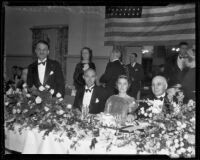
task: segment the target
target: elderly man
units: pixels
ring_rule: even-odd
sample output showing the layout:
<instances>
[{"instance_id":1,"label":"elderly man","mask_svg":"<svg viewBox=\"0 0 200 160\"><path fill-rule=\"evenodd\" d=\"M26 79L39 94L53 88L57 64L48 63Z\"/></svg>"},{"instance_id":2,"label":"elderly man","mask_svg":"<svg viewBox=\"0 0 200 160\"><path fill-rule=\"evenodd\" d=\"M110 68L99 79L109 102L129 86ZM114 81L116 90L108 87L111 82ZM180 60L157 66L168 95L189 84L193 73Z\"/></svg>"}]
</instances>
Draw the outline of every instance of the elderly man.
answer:
<instances>
[{"instance_id":1,"label":"elderly man","mask_svg":"<svg viewBox=\"0 0 200 160\"><path fill-rule=\"evenodd\" d=\"M145 99L151 102L158 101L159 101L160 106L161 105L165 105L166 99L166 91L168 86L167 81L165 78L166 77L160 76L155 76L152 80L152 94L146 97ZM147 103L141 102L140 105L141 107L139 107L137 111L142 107L144 107L146 109L148 109L150 107ZM138 114L138 118L145 118L145 116ZM167 107L166 105L166 109L168 109Z\"/></svg>"},{"instance_id":2,"label":"elderly man","mask_svg":"<svg viewBox=\"0 0 200 160\"><path fill-rule=\"evenodd\" d=\"M194 48L187 51L188 57L186 61L186 65L189 69L189 70L185 76L183 80L182 84L181 84L184 91L185 95L187 99L195 99L195 91L196 85L195 87L196 80L195 82L196 72L195 74L196 70L195 53L195 49Z\"/></svg>"},{"instance_id":3,"label":"elderly man","mask_svg":"<svg viewBox=\"0 0 200 160\"><path fill-rule=\"evenodd\" d=\"M110 62L107 64L106 69L104 73L101 77L99 81L100 81L100 83L104 84L106 88L106 90L110 93L108 94L112 95L117 93L116 86L116 81L119 75L125 74L125 69L120 60L121 54L121 52L119 50L115 49L113 49L110 55Z\"/></svg>"},{"instance_id":4,"label":"elderly man","mask_svg":"<svg viewBox=\"0 0 200 160\"><path fill-rule=\"evenodd\" d=\"M108 97L109 96L104 88L99 86L95 85L96 77L97 79L96 72L94 69L89 68L84 72L83 79L85 80L85 84L86 84L84 87L77 90L76 96L74 102L74 108L78 108L81 112L83 109L83 107L87 108L91 114L97 114L104 111L105 103Z\"/></svg>"}]
</instances>

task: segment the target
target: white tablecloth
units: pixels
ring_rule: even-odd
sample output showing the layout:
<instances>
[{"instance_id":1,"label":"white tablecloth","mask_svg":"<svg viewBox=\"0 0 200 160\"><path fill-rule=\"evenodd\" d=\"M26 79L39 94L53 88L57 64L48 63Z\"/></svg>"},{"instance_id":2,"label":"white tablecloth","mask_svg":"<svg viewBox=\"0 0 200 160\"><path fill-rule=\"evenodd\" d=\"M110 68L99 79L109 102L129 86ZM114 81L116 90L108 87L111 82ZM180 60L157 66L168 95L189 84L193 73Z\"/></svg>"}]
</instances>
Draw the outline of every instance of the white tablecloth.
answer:
<instances>
[{"instance_id":1,"label":"white tablecloth","mask_svg":"<svg viewBox=\"0 0 200 160\"><path fill-rule=\"evenodd\" d=\"M48 136L45 136L45 139L43 139L44 131L38 133L38 129L25 129L27 130L23 130L23 134L21 135L16 131L10 131L6 130L6 148L12 150L20 152L22 152L22 154L136 154L136 150L132 146L130 147L129 145L122 147L118 148L117 146L112 146L110 150L106 151L107 144L101 141L99 136L96 138L98 142L96 143L95 148L96 149L90 149L90 148L92 137L89 137L82 140L78 141L78 144L76 148L70 148L70 145L74 142L64 135L60 136L60 134L51 132Z\"/></svg>"}]
</instances>

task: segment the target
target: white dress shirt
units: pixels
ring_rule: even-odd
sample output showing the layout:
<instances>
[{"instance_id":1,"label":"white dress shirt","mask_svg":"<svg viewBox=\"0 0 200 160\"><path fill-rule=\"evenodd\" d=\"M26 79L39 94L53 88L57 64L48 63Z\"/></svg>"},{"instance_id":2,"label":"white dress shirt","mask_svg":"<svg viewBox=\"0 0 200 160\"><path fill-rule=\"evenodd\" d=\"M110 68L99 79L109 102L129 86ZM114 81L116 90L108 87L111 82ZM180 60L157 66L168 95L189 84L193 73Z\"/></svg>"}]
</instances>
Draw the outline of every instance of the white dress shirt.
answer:
<instances>
[{"instance_id":1,"label":"white dress shirt","mask_svg":"<svg viewBox=\"0 0 200 160\"><path fill-rule=\"evenodd\" d=\"M85 87L85 92L84 93L82 105L85 107L87 106L87 108L90 104L91 99L93 92L94 85L89 88L86 86ZM91 91L92 92L88 91L86 93L86 89L90 89Z\"/></svg>"},{"instance_id":2,"label":"white dress shirt","mask_svg":"<svg viewBox=\"0 0 200 160\"><path fill-rule=\"evenodd\" d=\"M46 62L44 66L43 64L38 65L38 74L40 82L42 85L44 83L44 79L46 68ZM38 63L43 62L47 60L47 58L46 58L42 61L38 60Z\"/></svg>"},{"instance_id":3,"label":"white dress shirt","mask_svg":"<svg viewBox=\"0 0 200 160\"><path fill-rule=\"evenodd\" d=\"M166 94L165 92L161 95L156 97L159 98L163 97L162 103L164 103L164 98Z\"/></svg>"},{"instance_id":4,"label":"white dress shirt","mask_svg":"<svg viewBox=\"0 0 200 160\"><path fill-rule=\"evenodd\" d=\"M134 67L136 63L135 61L134 64L133 62L131 66Z\"/></svg>"}]
</instances>

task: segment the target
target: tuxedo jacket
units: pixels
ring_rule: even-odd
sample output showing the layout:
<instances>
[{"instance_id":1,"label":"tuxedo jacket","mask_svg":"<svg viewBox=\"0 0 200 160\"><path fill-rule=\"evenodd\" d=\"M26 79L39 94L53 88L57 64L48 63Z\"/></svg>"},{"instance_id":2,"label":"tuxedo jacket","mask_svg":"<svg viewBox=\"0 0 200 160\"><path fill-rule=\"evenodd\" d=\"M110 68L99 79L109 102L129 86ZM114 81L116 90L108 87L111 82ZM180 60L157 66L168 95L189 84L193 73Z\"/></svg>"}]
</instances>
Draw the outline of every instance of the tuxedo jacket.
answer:
<instances>
[{"instance_id":1,"label":"tuxedo jacket","mask_svg":"<svg viewBox=\"0 0 200 160\"><path fill-rule=\"evenodd\" d=\"M133 68L131 64L129 64L126 66L128 70L128 74L131 84L131 85L128 92L130 96L137 98L136 97L137 93L140 89L142 85L142 82L144 78L144 72L141 64L136 63L134 67Z\"/></svg>"},{"instance_id":2,"label":"tuxedo jacket","mask_svg":"<svg viewBox=\"0 0 200 160\"><path fill-rule=\"evenodd\" d=\"M76 89L77 90L85 85L85 82L83 78L84 71L83 70L84 64L80 62L80 63L77 64L75 68L75 71L73 75L73 81L75 82L73 82ZM95 70L96 70L95 64L92 62L88 64L89 66L89 68L91 68Z\"/></svg>"},{"instance_id":3,"label":"tuxedo jacket","mask_svg":"<svg viewBox=\"0 0 200 160\"><path fill-rule=\"evenodd\" d=\"M96 86L96 84L93 89L92 97L91 98L89 108L89 113L93 114L97 114L104 111L106 101L108 97L109 96L104 88L100 86ZM81 112L82 102L83 104L83 99L85 91L85 87L83 87L79 89L76 94L73 106L74 108L78 108Z\"/></svg>"},{"instance_id":4,"label":"tuxedo jacket","mask_svg":"<svg viewBox=\"0 0 200 160\"><path fill-rule=\"evenodd\" d=\"M58 92L62 94L63 97L64 95L65 89L64 78L60 64L57 61L53 60L47 58L46 67L45 73L43 86L48 85L49 85L51 89L54 89L54 95L52 96L55 96ZM40 82L38 72L38 63L36 60L34 63L30 64L28 68L27 83L27 84L30 89L33 85L37 88L38 88L42 85Z\"/></svg>"},{"instance_id":5,"label":"tuxedo jacket","mask_svg":"<svg viewBox=\"0 0 200 160\"><path fill-rule=\"evenodd\" d=\"M109 62L106 67L106 69L104 73L101 77L99 81L102 83L105 83L105 86L110 89L113 90L115 89L116 85L116 83L118 76L124 74L122 75L126 74L124 66L123 66L119 60L117 60L113 62Z\"/></svg>"}]
</instances>

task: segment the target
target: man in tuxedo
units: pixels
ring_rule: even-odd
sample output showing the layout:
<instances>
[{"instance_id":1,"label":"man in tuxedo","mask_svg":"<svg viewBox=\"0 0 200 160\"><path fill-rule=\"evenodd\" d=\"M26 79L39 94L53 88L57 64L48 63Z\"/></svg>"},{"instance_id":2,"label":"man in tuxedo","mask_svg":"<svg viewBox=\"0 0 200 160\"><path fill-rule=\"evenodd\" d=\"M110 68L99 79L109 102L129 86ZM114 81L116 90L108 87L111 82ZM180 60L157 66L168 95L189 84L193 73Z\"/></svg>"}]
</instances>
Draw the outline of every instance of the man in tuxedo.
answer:
<instances>
[{"instance_id":1,"label":"man in tuxedo","mask_svg":"<svg viewBox=\"0 0 200 160\"><path fill-rule=\"evenodd\" d=\"M104 88L100 86L95 85L95 81L97 77L96 74L95 70L94 70L90 68L84 72L83 78L85 81L86 85L78 90L77 91L75 98L73 107L82 110L83 105L85 107L86 105L89 109L89 113L93 114L97 114L104 111L105 103L108 97L109 96Z\"/></svg>"},{"instance_id":2,"label":"man in tuxedo","mask_svg":"<svg viewBox=\"0 0 200 160\"><path fill-rule=\"evenodd\" d=\"M49 53L49 44L45 41L41 40L37 42L35 46L35 51L38 58L38 60L33 63L29 65L28 70L27 80L27 84L29 88L39 88L41 85L46 86L44 85L49 85L52 90L53 88L54 92L53 96L56 96L57 93L59 93L64 97L65 86L64 83L64 79L61 67L59 63L57 61L49 59L48 57Z\"/></svg>"},{"instance_id":3,"label":"man in tuxedo","mask_svg":"<svg viewBox=\"0 0 200 160\"><path fill-rule=\"evenodd\" d=\"M106 89L110 95L117 94L116 83L118 76L121 75L125 74L125 69L123 65L120 60L121 54L122 53L118 50L117 49L113 49L110 55L110 62L107 64L106 69L104 73L101 77L99 81L101 82L99 83L105 84L103 85L107 88Z\"/></svg>"},{"instance_id":4,"label":"man in tuxedo","mask_svg":"<svg viewBox=\"0 0 200 160\"><path fill-rule=\"evenodd\" d=\"M155 76L152 80L152 94L148 95L145 99L150 101L148 102L160 101L159 105L164 105L166 110L167 110L168 114L170 112L169 108L170 109L167 105L168 101L166 93L168 85L167 82L168 81L164 78L166 77L160 76ZM150 107L146 102L142 102L141 101L140 106L137 111L142 107L146 108L145 109L145 110L149 108ZM144 116L142 115L138 115L138 118L144 118Z\"/></svg>"},{"instance_id":5,"label":"man in tuxedo","mask_svg":"<svg viewBox=\"0 0 200 160\"><path fill-rule=\"evenodd\" d=\"M183 79L186 74L188 70L188 69L185 63L186 63L187 56L188 44L186 42L182 42L179 44L180 52L177 54L176 54L170 58L166 64L165 64L163 76L167 79L169 87L172 87L178 84L181 84Z\"/></svg>"},{"instance_id":6,"label":"man in tuxedo","mask_svg":"<svg viewBox=\"0 0 200 160\"><path fill-rule=\"evenodd\" d=\"M137 94L138 92L141 88L142 82L144 78L144 72L141 64L137 63L137 54L135 53L131 53L130 56L130 64L129 64L126 66L128 71L128 75L131 83L131 85L128 92L129 95L135 98L137 98Z\"/></svg>"}]
</instances>

